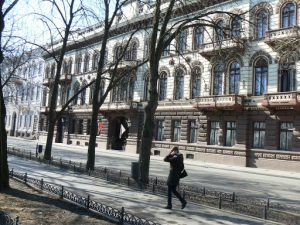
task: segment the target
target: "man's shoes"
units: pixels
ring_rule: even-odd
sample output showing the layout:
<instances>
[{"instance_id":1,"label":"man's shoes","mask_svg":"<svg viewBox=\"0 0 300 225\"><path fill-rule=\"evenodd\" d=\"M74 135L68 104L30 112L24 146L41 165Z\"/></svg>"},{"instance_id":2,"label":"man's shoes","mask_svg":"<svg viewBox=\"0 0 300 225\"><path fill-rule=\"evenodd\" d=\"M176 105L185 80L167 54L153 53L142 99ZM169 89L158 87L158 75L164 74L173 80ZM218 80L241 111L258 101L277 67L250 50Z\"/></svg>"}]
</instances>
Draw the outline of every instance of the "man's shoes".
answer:
<instances>
[{"instance_id":1,"label":"man's shoes","mask_svg":"<svg viewBox=\"0 0 300 225\"><path fill-rule=\"evenodd\" d=\"M172 209L172 206L166 205L168 206L164 207L166 209Z\"/></svg>"},{"instance_id":2,"label":"man's shoes","mask_svg":"<svg viewBox=\"0 0 300 225\"><path fill-rule=\"evenodd\" d=\"M182 204L181 210L182 208L183 210L186 206L187 202L185 200Z\"/></svg>"}]
</instances>

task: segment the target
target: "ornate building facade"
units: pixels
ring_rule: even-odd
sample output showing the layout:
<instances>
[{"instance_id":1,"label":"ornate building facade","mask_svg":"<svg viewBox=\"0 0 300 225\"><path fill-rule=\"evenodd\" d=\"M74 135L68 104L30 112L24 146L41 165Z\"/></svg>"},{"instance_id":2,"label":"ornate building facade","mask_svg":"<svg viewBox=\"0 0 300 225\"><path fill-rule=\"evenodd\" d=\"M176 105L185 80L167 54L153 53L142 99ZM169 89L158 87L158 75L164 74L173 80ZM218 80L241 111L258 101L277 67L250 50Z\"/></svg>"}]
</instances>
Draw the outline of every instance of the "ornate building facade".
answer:
<instances>
[{"instance_id":1,"label":"ornate building facade","mask_svg":"<svg viewBox=\"0 0 300 225\"><path fill-rule=\"evenodd\" d=\"M213 19L217 25L215 28L199 26L194 26L179 33L177 38L164 51L160 63L158 89L159 93L159 104L155 115L156 126L152 149L154 155L166 155L172 146L178 146L186 158L207 162L295 171L300 170L300 84L299 37L300 31L298 1L290 0L254 1L225 1L219 0L198 4L199 7L191 7L190 13L198 14L208 11L226 11L240 15L231 17L229 14L213 14ZM99 135L97 139L97 147L111 149L123 149L136 152L140 143L144 117L144 108L148 101L149 78L148 65L143 65L127 73L121 84L110 93L99 112ZM78 33L78 38L83 37L80 41L70 45L64 62L60 86L58 108L72 95L95 78L100 44L97 38L101 33L102 25L96 25ZM63 124L58 141L78 145L87 145L92 112L91 101L94 86L90 86L75 99L62 119ZM131 1L125 7L113 29L107 48L107 63L112 62L117 57L124 42L129 39L130 29L148 20L153 10L152 6L141 5L138 1ZM149 34L144 30L135 34L118 70L123 71L134 66L147 57ZM55 72L55 65L50 58L46 57L45 68L44 89L41 112L40 129L40 136L45 137L47 133L47 119L49 91ZM108 84L104 81L102 87L104 91Z\"/></svg>"}]
</instances>

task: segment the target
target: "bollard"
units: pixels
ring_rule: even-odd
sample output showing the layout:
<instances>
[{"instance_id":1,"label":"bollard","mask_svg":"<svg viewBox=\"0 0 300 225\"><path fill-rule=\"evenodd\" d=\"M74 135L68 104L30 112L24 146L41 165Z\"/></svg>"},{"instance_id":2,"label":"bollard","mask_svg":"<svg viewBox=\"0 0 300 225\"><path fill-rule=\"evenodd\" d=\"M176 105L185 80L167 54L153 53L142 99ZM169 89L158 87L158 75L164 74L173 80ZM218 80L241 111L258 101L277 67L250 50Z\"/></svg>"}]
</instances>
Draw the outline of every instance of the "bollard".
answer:
<instances>
[{"instance_id":1,"label":"bollard","mask_svg":"<svg viewBox=\"0 0 300 225\"><path fill-rule=\"evenodd\" d=\"M203 189L203 196L205 196L206 192L205 186Z\"/></svg>"},{"instance_id":2,"label":"bollard","mask_svg":"<svg viewBox=\"0 0 300 225\"><path fill-rule=\"evenodd\" d=\"M89 211L90 199L90 195L88 195L86 199L86 209L88 209Z\"/></svg>"},{"instance_id":3,"label":"bollard","mask_svg":"<svg viewBox=\"0 0 300 225\"><path fill-rule=\"evenodd\" d=\"M236 198L235 192L233 192L232 197L232 202L235 202L235 196Z\"/></svg>"},{"instance_id":4,"label":"bollard","mask_svg":"<svg viewBox=\"0 0 300 225\"><path fill-rule=\"evenodd\" d=\"M24 183L27 184L27 173L25 173L24 178Z\"/></svg>"},{"instance_id":5,"label":"bollard","mask_svg":"<svg viewBox=\"0 0 300 225\"><path fill-rule=\"evenodd\" d=\"M44 184L43 179L41 179L40 184L40 189L43 190L43 182Z\"/></svg>"},{"instance_id":6,"label":"bollard","mask_svg":"<svg viewBox=\"0 0 300 225\"><path fill-rule=\"evenodd\" d=\"M267 206L264 206L263 211L263 217L266 221L267 219Z\"/></svg>"},{"instance_id":7,"label":"bollard","mask_svg":"<svg viewBox=\"0 0 300 225\"><path fill-rule=\"evenodd\" d=\"M158 178L156 176L155 181L155 185L159 184L158 183Z\"/></svg>"},{"instance_id":8,"label":"bollard","mask_svg":"<svg viewBox=\"0 0 300 225\"><path fill-rule=\"evenodd\" d=\"M222 207L222 199L220 195L218 205L219 205L219 209L223 208Z\"/></svg>"},{"instance_id":9,"label":"bollard","mask_svg":"<svg viewBox=\"0 0 300 225\"><path fill-rule=\"evenodd\" d=\"M63 199L64 187L63 185L61 188L61 191L60 198Z\"/></svg>"},{"instance_id":10,"label":"bollard","mask_svg":"<svg viewBox=\"0 0 300 225\"><path fill-rule=\"evenodd\" d=\"M124 210L125 212L124 207L122 207L121 211L120 220L120 224L123 225L124 221Z\"/></svg>"}]
</instances>

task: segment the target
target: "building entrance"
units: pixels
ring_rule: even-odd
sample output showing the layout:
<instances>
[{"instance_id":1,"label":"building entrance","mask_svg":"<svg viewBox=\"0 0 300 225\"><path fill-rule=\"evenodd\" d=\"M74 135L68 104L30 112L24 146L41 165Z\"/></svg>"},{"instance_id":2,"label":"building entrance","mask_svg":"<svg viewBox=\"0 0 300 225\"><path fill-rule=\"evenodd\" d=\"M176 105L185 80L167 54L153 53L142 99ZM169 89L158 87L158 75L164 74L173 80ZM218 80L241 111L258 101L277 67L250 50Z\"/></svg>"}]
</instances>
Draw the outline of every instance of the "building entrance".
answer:
<instances>
[{"instance_id":1,"label":"building entrance","mask_svg":"<svg viewBox=\"0 0 300 225\"><path fill-rule=\"evenodd\" d=\"M108 134L109 140L108 139L109 145L109 147L112 149L119 150L123 150L125 149L129 131L128 122L127 124L127 119L124 117L118 116L120 117L116 117L110 122L109 129L109 136Z\"/></svg>"}]
</instances>

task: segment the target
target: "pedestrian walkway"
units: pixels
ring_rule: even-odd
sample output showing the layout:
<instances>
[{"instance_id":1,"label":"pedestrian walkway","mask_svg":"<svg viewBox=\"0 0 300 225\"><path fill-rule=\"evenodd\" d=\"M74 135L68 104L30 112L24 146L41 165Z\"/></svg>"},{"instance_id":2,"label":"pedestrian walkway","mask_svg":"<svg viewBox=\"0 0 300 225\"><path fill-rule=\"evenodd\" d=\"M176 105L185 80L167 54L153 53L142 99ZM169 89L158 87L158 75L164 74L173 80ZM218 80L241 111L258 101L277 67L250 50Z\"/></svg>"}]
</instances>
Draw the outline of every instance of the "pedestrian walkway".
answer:
<instances>
[{"instance_id":1,"label":"pedestrian walkway","mask_svg":"<svg viewBox=\"0 0 300 225\"><path fill-rule=\"evenodd\" d=\"M125 207L125 210L142 218L156 222L165 225L229 225L247 225L278 224L276 223L239 215L232 213L190 203L188 203L187 207L183 210L180 209L181 207L180 203L175 199L174 200L173 210L168 210L163 208L166 204L166 197L149 194L127 188L122 186L111 184L99 179L84 175L75 173L35 162L23 160L19 158L10 156L9 159L9 165L10 169L14 168L15 171L26 172L31 176L37 179L45 179L43 180L57 185L61 185L70 190L84 196L90 195L91 199L95 200L101 203L117 208Z\"/></svg>"}]
</instances>

